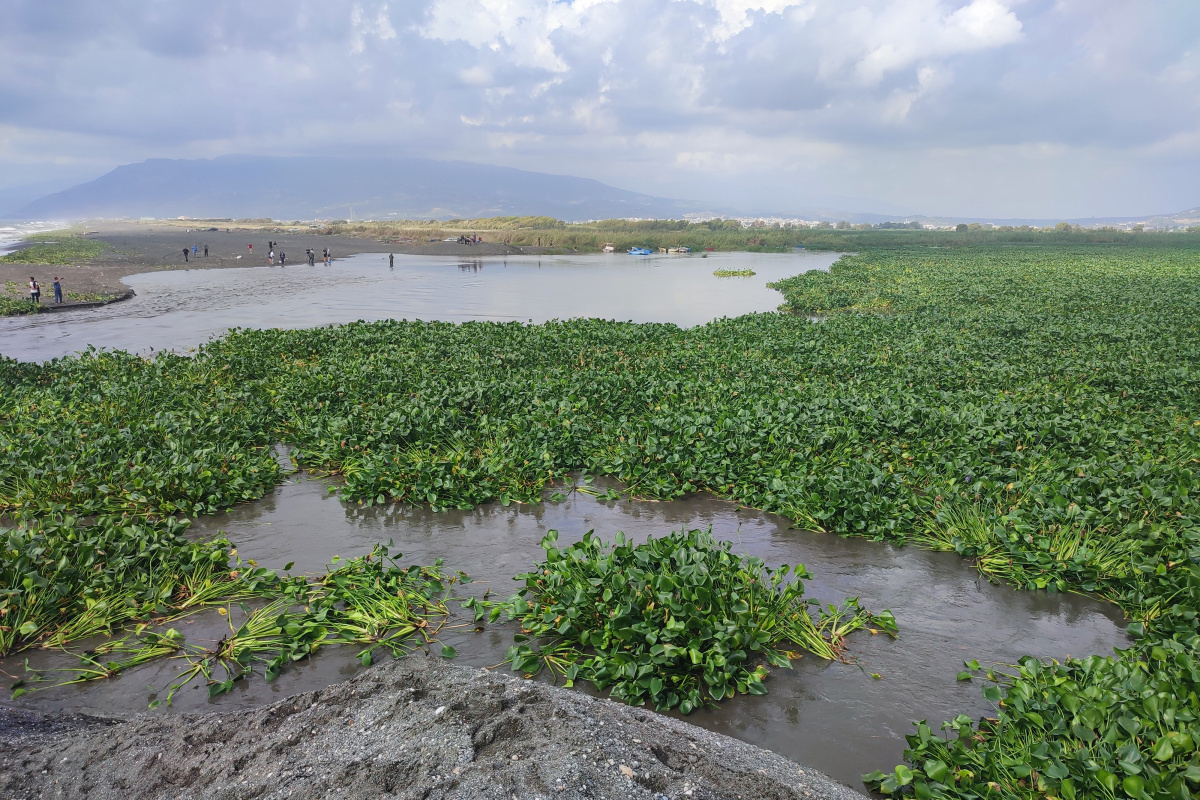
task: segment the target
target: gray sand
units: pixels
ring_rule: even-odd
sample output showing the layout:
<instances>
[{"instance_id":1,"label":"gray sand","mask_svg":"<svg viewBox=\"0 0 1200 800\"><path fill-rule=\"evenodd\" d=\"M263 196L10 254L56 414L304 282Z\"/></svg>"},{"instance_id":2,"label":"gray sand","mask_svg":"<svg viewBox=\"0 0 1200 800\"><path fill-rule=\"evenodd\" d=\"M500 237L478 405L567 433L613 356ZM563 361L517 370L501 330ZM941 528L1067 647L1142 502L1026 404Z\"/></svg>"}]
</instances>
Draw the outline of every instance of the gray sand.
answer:
<instances>
[{"instance_id":1,"label":"gray sand","mask_svg":"<svg viewBox=\"0 0 1200 800\"><path fill-rule=\"evenodd\" d=\"M862 795L768 751L649 712L495 671L457 667L434 657L418 655L379 665L343 683L248 711L186 715L153 712L124 721L79 717L52 717L0 709L0 795L7 800L60 797L98 799L207 798L495 798L607 798L613 800L818 798L864 800Z\"/></svg>"}]
</instances>

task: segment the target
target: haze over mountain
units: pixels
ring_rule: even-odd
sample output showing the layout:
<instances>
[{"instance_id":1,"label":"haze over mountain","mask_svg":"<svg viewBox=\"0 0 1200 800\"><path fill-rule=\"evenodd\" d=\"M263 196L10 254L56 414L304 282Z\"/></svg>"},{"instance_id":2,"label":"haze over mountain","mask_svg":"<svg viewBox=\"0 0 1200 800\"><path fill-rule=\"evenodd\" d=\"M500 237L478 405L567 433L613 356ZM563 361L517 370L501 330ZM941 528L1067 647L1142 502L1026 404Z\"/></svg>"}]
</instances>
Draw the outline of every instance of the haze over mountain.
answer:
<instances>
[{"instance_id":1,"label":"haze over mountain","mask_svg":"<svg viewBox=\"0 0 1200 800\"><path fill-rule=\"evenodd\" d=\"M697 206L611 187L595 180L472 163L409 158L268 157L230 155L213 159L181 160L154 159L117 168L99 178L44 197L0 216L16 219L72 219L106 217L194 217L304 219L468 218L515 215L546 215L569 221L621 217L679 217Z\"/></svg>"}]
</instances>

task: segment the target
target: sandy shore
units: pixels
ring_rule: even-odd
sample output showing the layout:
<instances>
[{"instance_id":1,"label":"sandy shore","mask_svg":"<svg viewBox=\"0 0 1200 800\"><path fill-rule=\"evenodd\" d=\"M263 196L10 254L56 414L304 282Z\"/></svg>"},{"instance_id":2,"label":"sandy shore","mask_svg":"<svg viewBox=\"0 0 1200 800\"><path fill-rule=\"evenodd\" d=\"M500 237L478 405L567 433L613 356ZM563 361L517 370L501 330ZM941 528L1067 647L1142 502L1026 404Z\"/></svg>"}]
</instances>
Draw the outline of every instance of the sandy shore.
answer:
<instances>
[{"instance_id":1,"label":"sandy shore","mask_svg":"<svg viewBox=\"0 0 1200 800\"><path fill-rule=\"evenodd\" d=\"M268 241L278 242L278 250L286 254L288 264L304 264L306 247L319 253L326 247L331 248L335 259L361 253L381 253L468 256L535 254L541 251L536 247L521 248L495 243L468 245L440 241L410 244L394 244L371 239L324 235L305 226L263 227L240 227L225 223L210 223L198 228L196 223L157 221L148 223L122 222L90 223L84 227L86 238L102 241L111 247L104 254L76 265L62 266L0 264L0 284L13 281L23 288L31 275L42 285L43 305L53 296L49 288L55 275L61 278L64 291L85 294L120 295L130 288L120 279L132 274L177 269L268 266ZM200 255L185 262L182 249L198 245ZM210 256L202 255L207 243Z\"/></svg>"},{"instance_id":2,"label":"sandy shore","mask_svg":"<svg viewBox=\"0 0 1200 800\"><path fill-rule=\"evenodd\" d=\"M864 800L863 795L768 751L654 713L516 677L510 673L454 666L439 658L421 655L381 663L348 681L252 710L194 715L152 712L124 721L79 717L51 717L0 709L0 794L6 798L86 798L90 800L193 798L426 798L659 800Z\"/></svg>"}]
</instances>

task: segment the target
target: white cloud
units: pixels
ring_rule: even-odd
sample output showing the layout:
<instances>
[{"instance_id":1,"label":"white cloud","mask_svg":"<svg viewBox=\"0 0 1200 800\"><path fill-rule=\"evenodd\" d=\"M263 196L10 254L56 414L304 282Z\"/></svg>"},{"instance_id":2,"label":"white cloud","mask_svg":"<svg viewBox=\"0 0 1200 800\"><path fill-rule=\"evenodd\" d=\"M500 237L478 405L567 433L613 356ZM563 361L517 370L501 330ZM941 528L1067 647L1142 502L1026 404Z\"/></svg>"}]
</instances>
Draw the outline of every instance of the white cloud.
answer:
<instances>
[{"instance_id":1,"label":"white cloud","mask_svg":"<svg viewBox=\"0 0 1200 800\"><path fill-rule=\"evenodd\" d=\"M1022 34L1022 24L1014 12L998 0L975 0L946 17L943 34L947 40L947 49L951 52L966 52L977 49L1011 44L1019 40Z\"/></svg>"},{"instance_id":2,"label":"white cloud","mask_svg":"<svg viewBox=\"0 0 1200 800\"><path fill-rule=\"evenodd\" d=\"M360 4L356 3L351 8L350 18L352 33L350 39L350 53L359 54L365 50L367 37L372 37L382 41L387 41L396 38L396 32L392 25L388 16L388 7L386 3L381 6L373 20L368 18Z\"/></svg>"},{"instance_id":3,"label":"white cloud","mask_svg":"<svg viewBox=\"0 0 1200 800\"><path fill-rule=\"evenodd\" d=\"M539 68L554 72L564 71L569 68L556 51L550 37L558 30L579 28L589 10L605 0L576 0L572 2L555 2L551 0L435 0L430 7L426 22L420 31L427 37L448 42L459 41L505 53L516 65Z\"/></svg>"},{"instance_id":4,"label":"white cloud","mask_svg":"<svg viewBox=\"0 0 1200 800\"><path fill-rule=\"evenodd\" d=\"M92 0L5 0L5 25L0 28L0 186L64 156L102 168L147 157L198 157L233 152L304 154L353 147L361 151L481 160L598 178L665 195L690 194L777 204L846 184L845 195L880 198L914 209L941 195L963 204L1018 197L1020 181L1041 187L1046 163L1062 160L1050 173L1069 187L1072 173L1104 157L1140 166L1108 173L1114 204L1169 190L1172 198L1195 194L1186 165L1200 162L1200 5L1193 0L794 0L408 0L214 0L187 10L167 5L148 14L138 0L109 0L101 12ZM1098 203L1095 181L1079 172L1077 202ZM935 179L924 174L946 160L954 172ZM281 127L279 108L307 110ZM1065 203L1066 189L1047 195Z\"/></svg>"},{"instance_id":5,"label":"white cloud","mask_svg":"<svg viewBox=\"0 0 1200 800\"><path fill-rule=\"evenodd\" d=\"M805 0L710 0L720 15L720 22L713 31L713 38L717 41L724 41L750 27L753 23L752 11L764 14L781 14L787 10L794 9L803 10L806 5L813 5Z\"/></svg>"}]
</instances>

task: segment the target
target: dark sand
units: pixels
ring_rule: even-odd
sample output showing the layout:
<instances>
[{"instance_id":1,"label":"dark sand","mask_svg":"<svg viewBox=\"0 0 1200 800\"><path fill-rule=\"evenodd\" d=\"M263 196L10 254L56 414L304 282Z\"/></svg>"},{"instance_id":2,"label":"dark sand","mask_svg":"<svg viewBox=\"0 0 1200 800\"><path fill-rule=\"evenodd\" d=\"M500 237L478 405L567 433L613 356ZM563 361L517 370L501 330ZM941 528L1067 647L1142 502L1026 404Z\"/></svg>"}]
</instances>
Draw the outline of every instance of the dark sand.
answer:
<instances>
[{"instance_id":1,"label":"dark sand","mask_svg":"<svg viewBox=\"0 0 1200 800\"><path fill-rule=\"evenodd\" d=\"M179 714L152 712L124 721L77 716L53 717L0 709L0 795L11 800L55 797L97 800L202 798L241 799L394 798L511 800L604 798L611 800L865 800L862 795L768 751L641 709L518 678L510 673L453 666L437 657L418 655L382 663L341 684L287 698L269 706L231 713Z\"/></svg>"},{"instance_id":2,"label":"dark sand","mask_svg":"<svg viewBox=\"0 0 1200 800\"><path fill-rule=\"evenodd\" d=\"M43 305L53 298L52 279L59 275L65 292L107 295L124 295L130 288L120 279L133 274L178 269L247 267L256 266L268 267L268 241L275 241L291 266L305 263L305 248L312 248L319 254L326 247L331 248L334 259L361 253L383 253L455 256L479 256L540 253L544 249L533 247L520 248L492 242L468 245L440 241L409 244L395 244L373 239L322 234L306 225L249 227L217 222L153 221L88 223L84 228L86 238L107 242L111 249L97 257L71 266L0 264L0 284L12 281L24 288L32 275L41 283ZM182 250L198 245L200 255L185 263ZM206 243L209 247L208 259L202 254Z\"/></svg>"}]
</instances>

